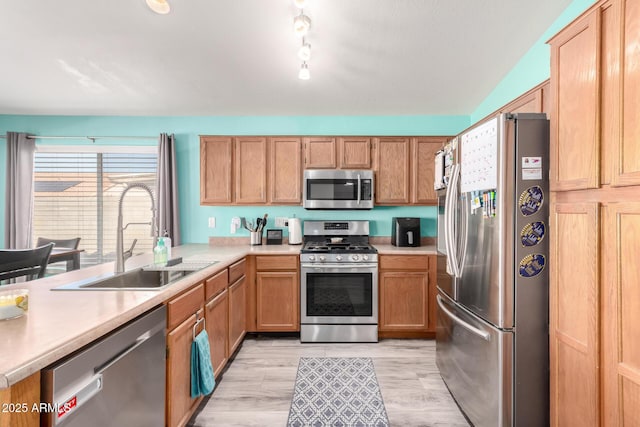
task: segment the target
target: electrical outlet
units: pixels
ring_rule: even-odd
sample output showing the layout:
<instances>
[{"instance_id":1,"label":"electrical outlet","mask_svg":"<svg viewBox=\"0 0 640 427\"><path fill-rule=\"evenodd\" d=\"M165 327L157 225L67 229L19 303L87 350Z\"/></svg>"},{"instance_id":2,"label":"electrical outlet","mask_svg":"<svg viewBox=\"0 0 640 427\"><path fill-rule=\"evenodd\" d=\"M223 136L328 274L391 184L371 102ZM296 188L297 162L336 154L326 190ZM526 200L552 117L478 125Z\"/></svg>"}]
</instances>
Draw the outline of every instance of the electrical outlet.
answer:
<instances>
[{"instance_id":1,"label":"electrical outlet","mask_svg":"<svg viewBox=\"0 0 640 427\"><path fill-rule=\"evenodd\" d=\"M275 226L278 227L285 227L287 222L288 218L284 217L276 217L275 220Z\"/></svg>"},{"instance_id":2,"label":"electrical outlet","mask_svg":"<svg viewBox=\"0 0 640 427\"><path fill-rule=\"evenodd\" d=\"M215 228L216 226L216 222L215 217L209 217L208 220L208 227L211 228Z\"/></svg>"}]
</instances>

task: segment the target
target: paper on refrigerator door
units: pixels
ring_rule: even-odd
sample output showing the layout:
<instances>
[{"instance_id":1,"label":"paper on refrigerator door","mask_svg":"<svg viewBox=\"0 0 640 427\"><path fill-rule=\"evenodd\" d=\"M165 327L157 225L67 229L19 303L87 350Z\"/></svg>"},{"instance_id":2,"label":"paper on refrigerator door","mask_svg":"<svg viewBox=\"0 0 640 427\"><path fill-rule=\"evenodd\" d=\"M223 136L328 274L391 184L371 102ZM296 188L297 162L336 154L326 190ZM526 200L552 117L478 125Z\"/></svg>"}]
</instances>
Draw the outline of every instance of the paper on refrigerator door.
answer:
<instances>
[{"instance_id":1,"label":"paper on refrigerator door","mask_svg":"<svg viewBox=\"0 0 640 427\"><path fill-rule=\"evenodd\" d=\"M461 140L460 152L461 156L461 191L466 192L488 190L497 188L498 152L498 119L494 118L462 135Z\"/></svg>"}]
</instances>

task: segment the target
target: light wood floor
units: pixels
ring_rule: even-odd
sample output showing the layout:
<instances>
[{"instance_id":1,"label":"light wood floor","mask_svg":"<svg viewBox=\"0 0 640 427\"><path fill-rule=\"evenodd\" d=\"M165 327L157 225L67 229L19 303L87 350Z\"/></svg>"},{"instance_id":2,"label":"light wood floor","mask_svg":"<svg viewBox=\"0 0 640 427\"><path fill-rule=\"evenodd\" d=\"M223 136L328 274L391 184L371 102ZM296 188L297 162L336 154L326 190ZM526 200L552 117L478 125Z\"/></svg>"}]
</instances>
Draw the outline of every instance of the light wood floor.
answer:
<instances>
[{"instance_id":1,"label":"light wood floor","mask_svg":"<svg viewBox=\"0 0 640 427\"><path fill-rule=\"evenodd\" d=\"M389 420L392 426L421 426L468 427L467 423L446 388L435 365L435 340L399 340L389 339L373 344L301 344L297 338L281 338L248 336L208 400L204 401L188 425L194 427L225 426L286 426L297 370L299 357L372 357Z\"/></svg>"}]
</instances>

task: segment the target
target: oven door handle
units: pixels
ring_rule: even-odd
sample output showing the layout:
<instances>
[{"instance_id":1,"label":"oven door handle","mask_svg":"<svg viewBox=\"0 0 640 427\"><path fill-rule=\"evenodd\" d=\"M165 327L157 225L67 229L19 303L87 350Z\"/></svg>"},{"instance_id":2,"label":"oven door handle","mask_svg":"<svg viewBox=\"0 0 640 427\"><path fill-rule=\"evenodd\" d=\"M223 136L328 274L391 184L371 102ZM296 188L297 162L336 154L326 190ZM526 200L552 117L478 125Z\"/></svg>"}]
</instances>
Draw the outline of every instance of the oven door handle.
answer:
<instances>
[{"instance_id":1,"label":"oven door handle","mask_svg":"<svg viewBox=\"0 0 640 427\"><path fill-rule=\"evenodd\" d=\"M378 265L369 263L370 264L364 264L354 263L352 264L301 264L301 268L306 268L318 270L319 269L351 269L358 268L377 269Z\"/></svg>"}]
</instances>

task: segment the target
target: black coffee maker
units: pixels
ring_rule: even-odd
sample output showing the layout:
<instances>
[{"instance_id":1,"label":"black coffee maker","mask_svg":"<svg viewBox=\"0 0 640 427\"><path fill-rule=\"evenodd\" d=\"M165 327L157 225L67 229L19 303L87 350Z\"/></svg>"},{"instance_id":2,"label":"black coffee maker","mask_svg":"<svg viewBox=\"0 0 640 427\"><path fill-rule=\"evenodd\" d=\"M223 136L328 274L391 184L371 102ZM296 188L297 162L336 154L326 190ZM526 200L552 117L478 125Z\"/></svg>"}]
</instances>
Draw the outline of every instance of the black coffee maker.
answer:
<instances>
[{"instance_id":1,"label":"black coffee maker","mask_svg":"<svg viewBox=\"0 0 640 427\"><path fill-rule=\"evenodd\" d=\"M415 247L420 246L420 218L392 217L392 245L400 247Z\"/></svg>"}]
</instances>

